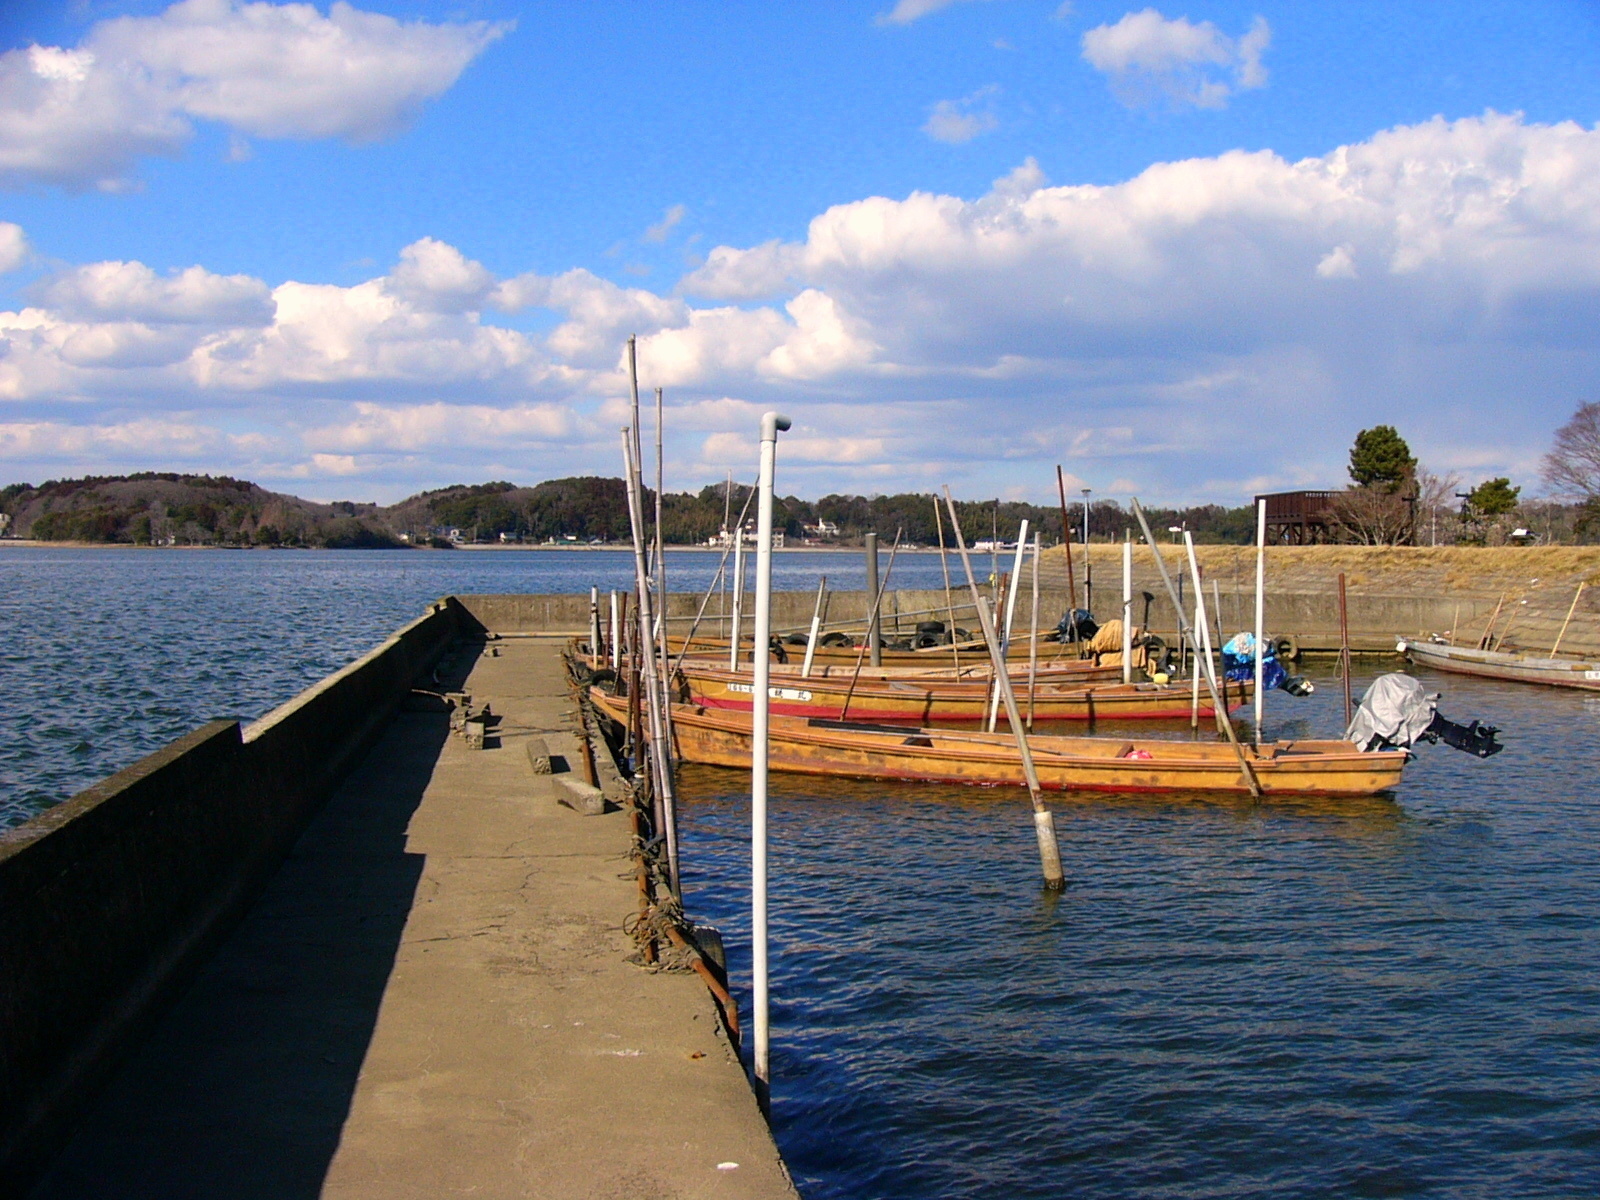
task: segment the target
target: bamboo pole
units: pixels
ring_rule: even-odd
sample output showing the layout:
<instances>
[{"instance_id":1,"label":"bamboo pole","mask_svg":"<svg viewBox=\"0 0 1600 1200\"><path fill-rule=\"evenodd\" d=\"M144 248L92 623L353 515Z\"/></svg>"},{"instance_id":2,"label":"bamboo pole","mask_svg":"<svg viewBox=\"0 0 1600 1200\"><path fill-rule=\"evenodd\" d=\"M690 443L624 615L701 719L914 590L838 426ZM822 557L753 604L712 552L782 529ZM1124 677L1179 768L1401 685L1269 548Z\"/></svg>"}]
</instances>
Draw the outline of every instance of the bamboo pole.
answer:
<instances>
[{"instance_id":1,"label":"bamboo pole","mask_svg":"<svg viewBox=\"0 0 1600 1200\"><path fill-rule=\"evenodd\" d=\"M1004 631L1001 644L1003 656L1008 652L1012 636L1017 595L1020 589L1021 573L1029 526L1029 521L1025 517L1021 522L1012 569L1006 582ZM998 687L992 687L988 724L989 731L994 732L997 721L999 702Z\"/></svg>"},{"instance_id":2,"label":"bamboo pole","mask_svg":"<svg viewBox=\"0 0 1600 1200\"><path fill-rule=\"evenodd\" d=\"M1212 587L1214 606L1211 612L1211 618L1215 628L1215 638L1214 649L1220 663L1221 648L1225 643L1221 612L1220 588L1218 580L1214 577L1212 581ZM1224 704L1227 704L1228 682L1225 670L1219 679ZM1243 696L1241 687L1241 701Z\"/></svg>"},{"instance_id":3,"label":"bamboo pole","mask_svg":"<svg viewBox=\"0 0 1600 1200\"><path fill-rule=\"evenodd\" d=\"M1038 629L1040 606L1039 571L1041 550L1040 535L1035 532L1032 561L1031 585L1030 648L1027 727L1030 734L1033 730L1038 664Z\"/></svg>"},{"instance_id":4,"label":"bamboo pole","mask_svg":"<svg viewBox=\"0 0 1600 1200\"><path fill-rule=\"evenodd\" d=\"M801 673L802 677L809 677L813 663L816 645L819 635L823 604L826 587L826 575L819 576L819 584Z\"/></svg>"},{"instance_id":5,"label":"bamboo pole","mask_svg":"<svg viewBox=\"0 0 1600 1200\"><path fill-rule=\"evenodd\" d=\"M656 478L654 524L654 542L656 601L655 613L656 625L656 638L653 650L659 655L660 665L658 685L661 690L662 711L669 714L671 701L671 658L667 642L667 620L668 596L662 523L664 478L663 427L663 389L658 386L655 390L655 428ZM672 752L672 740L669 735L666 749L670 759Z\"/></svg>"},{"instance_id":6,"label":"bamboo pole","mask_svg":"<svg viewBox=\"0 0 1600 1200\"><path fill-rule=\"evenodd\" d=\"M729 670L738 670L742 635L742 619L745 577L742 530L743 518L734 532L734 568L732 582L733 589L731 622L732 627L729 645Z\"/></svg>"},{"instance_id":7,"label":"bamboo pole","mask_svg":"<svg viewBox=\"0 0 1600 1200\"><path fill-rule=\"evenodd\" d=\"M646 570L643 511L635 439L623 428L622 437L635 561L639 634L636 646L636 657L643 665L642 689L648 702L650 750L657 794L661 797L663 824L668 853L669 888L675 896L681 896L676 827L675 797L669 759L669 738L666 722L670 719L662 707L663 694L657 682L651 607L651 591Z\"/></svg>"},{"instance_id":8,"label":"bamboo pole","mask_svg":"<svg viewBox=\"0 0 1600 1200\"><path fill-rule=\"evenodd\" d=\"M864 548L868 590L874 597L868 616L868 627L866 643L869 648L868 659L874 667L881 666L881 601L883 590L879 587L877 533L868 531L864 539Z\"/></svg>"},{"instance_id":9,"label":"bamboo pole","mask_svg":"<svg viewBox=\"0 0 1600 1200\"><path fill-rule=\"evenodd\" d=\"M1452 623L1449 634L1448 644L1453 647L1455 642L1459 625L1460 604L1458 601L1455 606L1452 619Z\"/></svg>"},{"instance_id":10,"label":"bamboo pole","mask_svg":"<svg viewBox=\"0 0 1600 1200\"><path fill-rule=\"evenodd\" d=\"M610 651L610 664L613 671L619 670L621 661L621 645L620 641L621 625L618 593L614 589L610 593L610 620L611 624Z\"/></svg>"},{"instance_id":11,"label":"bamboo pole","mask_svg":"<svg viewBox=\"0 0 1600 1200\"><path fill-rule=\"evenodd\" d=\"M1195 668L1191 673L1191 731L1198 731L1198 716L1200 700L1201 671L1197 660L1195 664ZM1198 627L1200 620L1200 611L1198 603L1193 611L1193 624Z\"/></svg>"},{"instance_id":12,"label":"bamboo pole","mask_svg":"<svg viewBox=\"0 0 1600 1200\"><path fill-rule=\"evenodd\" d=\"M954 667L959 671L960 667L960 653L955 632L955 607L952 594L947 551L944 540L941 507L936 494L933 499L943 579L949 623L947 633L952 650Z\"/></svg>"},{"instance_id":13,"label":"bamboo pole","mask_svg":"<svg viewBox=\"0 0 1600 1200\"><path fill-rule=\"evenodd\" d=\"M1344 716L1346 729L1348 729L1353 715L1352 706L1351 661L1348 632L1346 581L1345 573L1340 572L1337 577L1338 604L1340 624L1340 671L1343 681Z\"/></svg>"},{"instance_id":14,"label":"bamboo pole","mask_svg":"<svg viewBox=\"0 0 1600 1200\"><path fill-rule=\"evenodd\" d=\"M867 644L864 640L859 648L850 684L838 718L842 721L847 719L849 706L860 675L867 649ZM902 531L897 529L886 569L881 580L877 584L873 599L873 607L876 608L888 583L899 547Z\"/></svg>"},{"instance_id":15,"label":"bamboo pole","mask_svg":"<svg viewBox=\"0 0 1600 1200\"><path fill-rule=\"evenodd\" d=\"M993 619L978 588L949 487L944 488L947 507L972 596L996 677L1002 681L1003 695L1012 732L1015 739L1030 795L1044 887L1052 891L1064 890L1066 885L1052 813L1045 804L1028 741L1028 737L1019 713L1015 695L999 646Z\"/></svg>"},{"instance_id":16,"label":"bamboo pole","mask_svg":"<svg viewBox=\"0 0 1600 1200\"><path fill-rule=\"evenodd\" d=\"M1261 741L1261 731L1264 719L1264 604L1265 546L1267 519L1267 503L1264 498L1257 501L1257 543L1254 624L1255 645L1254 662L1254 708L1255 740L1258 747Z\"/></svg>"},{"instance_id":17,"label":"bamboo pole","mask_svg":"<svg viewBox=\"0 0 1600 1200\"><path fill-rule=\"evenodd\" d=\"M1550 652L1550 658L1555 657L1586 585L1585 582L1580 582L1568 612Z\"/></svg>"},{"instance_id":18,"label":"bamboo pole","mask_svg":"<svg viewBox=\"0 0 1600 1200\"><path fill-rule=\"evenodd\" d=\"M1488 648L1490 633L1499 616L1502 607L1508 593L1503 592L1486 625L1484 631L1477 644L1478 648L1484 650Z\"/></svg>"},{"instance_id":19,"label":"bamboo pole","mask_svg":"<svg viewBox=\"0 0 1600 1200\"><path fill-rule=\"evenodd\" d=\"M1065 551L1070 610L1077 610L1077 596L1071 546L1071 528L1064 485L1064 476L1062 468L1058 463L1056 467L1061 511L1063 523L1063 546Z\"/></svg>"},{"instance_id":20,"label":"bamboo pole","mask_svg":"<svg viewBox=\"0 0 1600 1200\"><path fill-rule=\"evenodd\" d=\"M791 428L790 419L770 410L761 419L760 461L758 482L757 559L754 623L754 642L760 649L753 661L752 766L752 952L754 1047L753 1062L758 1098L767 1109L770 1091L767 866L768 808L768 754L770 655L764 652L771 633L771 578L773 494L777 433Z\"/></svg>"},{"instance_id":21,"label":"bamboo pole","mask_svg":"<svg viewBox=\"0 0 1600 1200\"><path fill-rule=\"evenodd\" d=\"M1243 776L1253 797L1259 799L1261 795L1260 786L1217 692L1215 681L1208 676L1207 680L1217 712L1218 724L1235 751ZM1160 577L1178 615L1181 633L1191 634L1192 630L1188 625L1182 606L1150 529L1142 508L1136 498L1131 498L1131 507L1147 543L1151 546ZM1190 547L1191 569L1198 580L1198 568Z\"/></svg>"}]
</instances>

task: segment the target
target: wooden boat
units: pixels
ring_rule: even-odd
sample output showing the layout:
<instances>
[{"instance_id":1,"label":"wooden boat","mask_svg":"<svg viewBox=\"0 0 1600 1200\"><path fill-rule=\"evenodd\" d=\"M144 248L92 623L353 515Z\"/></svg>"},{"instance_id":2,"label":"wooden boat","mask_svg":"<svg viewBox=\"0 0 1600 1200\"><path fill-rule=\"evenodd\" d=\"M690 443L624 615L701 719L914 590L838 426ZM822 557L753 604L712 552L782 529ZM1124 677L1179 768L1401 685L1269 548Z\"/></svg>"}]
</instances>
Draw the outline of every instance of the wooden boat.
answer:
<instances>
[{"instance_id":1,"label":"wooden boat","mask_svg":"<svg viewBox=\"0 0 1600 1200\"><path fill-rule=\"evenodd\" d=\"M981 660L970 660L958 668L948 662L926 661L916 666L906 665L860 666L860 680L918 679L960 681L985 681L992 677L992 668L986 656ZM1091 659L1063 659L1039 662L1036 680L1074 680L1082 683L1121 681L1121 665L1098 665ZM811 676L803 676L800 656L795 656L785 663L770 663L769 668L774 679L849 679L856 671L856 661L814 661ZM609 660L590 655L585 643L570 646L574 658L591 671L609 667ZM727 659L725 651L721 658L688 656L683 662L694 670L725 668ZM1028 662L1008 662L1008 675L1020 685L1025 685L1030 670Z\"/></svg>"},{"instance_id":2,"label":"wooden boat","mask_svg":"<svg viewBox=\"0 0 1600 1200\"><path fill-rule=\"evenodd\" d=\"M769 764L775 772L995 786L1025 786L1020 757L1012 735L891 726L774 716L769 721ZM1029 744L1042 787L1052 790L1134 793L1193 792L1249 793L1235 750L1226 743L1030 735ZM1408 755L1403 751L1363 753L1346 740L1273 742L1244 749L1263 795L1367 796L1391 790L1399 784ZM674 704L671 713L675 749L684 761L749 770L752 718L748 713L712 710L696 705ZM597 707L616 721L627 722L627 702L594 687L590 690Z\"/></svg>"},{"instance_id":3,"label":"wooden boat","mask_svg":"<svg viewBox=\"0 0 1600 1200\"><path fill-rule=\"evenodd\" d=\"M988 663L988 653L981 640L959 644L954 650L948 645L917 649L882 648L880 656L883 665L919 667L938 662L954 666L958 657L961 665ZM1045 640L1041 637L1038 654L1040 662L1080 662L1081 644ZM725 662L729 651L729 639L698 636L689 643L689 656L720 658ZM859 652L857 645L839 646L818 644L813 661L854 664ZM1024 636L1013 641L1008 648L1007 660L1025 664L1030 658L1029 640ZM684 649L684 639L675 636L668 639L670 653L676 658ZM785 650L793 661L799 661L804 655L804 646L785 645ZM750 655L750 644L747 637L744 642L743 654Z\"/></svg>"},{"instance_id":4,"label":"wooden boat","mask_svg":"<svg viewBox=\"0 0 1600 1200\"><path fill-rule=\"evenodd\" d=\"M1503 680L1600 691L1600 661L1534 654L1484 650L1425 641L1400 640L1395 648L1411 662L1443 671Z\"/></svg>"},{"instance_id":5,"label":"wooden boat","mask_svg":"<svg viewBox=\"0 0 1600 1200\"><path fill-rule=\"evenodd\" d=\"M989 715L992 689L988 680L946 680L923 677L859 680L851 687L851 672L840 671L828 678L775 677L768 685L770 711L779 715L919 724L936 721L983 721ZM1030 696L1024 685L1016 685L1018 707L1037 721L1116 719L1173 719L1190 717L1192 698L1188 685L1063 682L1057 679L1037 683ZM676 678L682 700L708 708L748 711L754 703L753 673L700 665L686 660ZM1226 697L1231 709L1243 704L1246 696L1240 684L1232 684ZM1215 711L1209 694L1203 690L1199 715L1210 719Z\"/></svg>"}]
</instances>

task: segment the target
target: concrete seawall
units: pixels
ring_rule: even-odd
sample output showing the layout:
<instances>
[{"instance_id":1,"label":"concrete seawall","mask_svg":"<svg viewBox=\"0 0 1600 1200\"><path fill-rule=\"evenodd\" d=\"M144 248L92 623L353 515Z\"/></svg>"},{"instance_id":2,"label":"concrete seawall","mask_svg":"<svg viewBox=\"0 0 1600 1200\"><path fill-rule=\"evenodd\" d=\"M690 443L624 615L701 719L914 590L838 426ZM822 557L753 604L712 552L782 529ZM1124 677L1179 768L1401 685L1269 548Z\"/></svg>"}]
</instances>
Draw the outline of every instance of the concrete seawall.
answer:
<instances>
[{"instance_id":1,"label":"concrete seawall","mask_svg":"<svg viewBox=\"0 0 1600 1200\"><path fill-rule=\"evenodd\" d=\"M59 1144L70 1117L245 909L329 792L371 746L413 685L458 633L459 613L444 601L373 650L246 729L234 721L215 721L0 837L0 1117L0 1194L14 1194Z\"/></svg>"},{"instance_id":2,"label":"concrete seawall","mask_svg":"<svg viewBox=\"0 0 1600 1200\"><path fill-rule=\"evenodd\" d=\"M1448 631L1454 621L1476 634L1494 610L1495 600L1475 597L1352 594L1348 602L1352 644L1359 649L1392 650L1396 636ZM582 595L516 596L483 595L461 598L476 619L504 634L556 633L587 634L590 602ZM1269 631L1279 636L1293 636L1309 650L1337 647L1339 624L1336 596L1324 593L1269 594L1266 610ZM886 637L911 634L918 619L945 619L946 594L933 590L897 590L884 594L882 626ZM771 601L775 630L808 628L815 600L815 592L777 592ZM1157 596L1149 611L1153 630L1172 633L1171 607L1157 578L1135 578L1135 621L1143 619L1143 602L1136 594L1149 590ZM1253 595L1223 586L1221 621L1228 633L1253 625ZM863 591L832 593L828 617L832 623L864 619L871 598ZM671 594L667 608L674 632L686 631L701 602L700 595ZM1052 628L1069 604L1066 590L1041 589L1041 623ZM1120 580L1099 581L1094 609L1101 618L1114 616L1120 604ZM1575 651L1600 642L1588 621L1575 621L1565 643ZM700 632L715 635L719 626L714 598ZM976 623L958 608L956 621L976 632ZM1018 620L1025 620L1026 592L1019 600ZM964 588L956 592L957 604L968 594ZM747 597L746 612L753 610L754 595Z\"/></svg>"}]
</instances>

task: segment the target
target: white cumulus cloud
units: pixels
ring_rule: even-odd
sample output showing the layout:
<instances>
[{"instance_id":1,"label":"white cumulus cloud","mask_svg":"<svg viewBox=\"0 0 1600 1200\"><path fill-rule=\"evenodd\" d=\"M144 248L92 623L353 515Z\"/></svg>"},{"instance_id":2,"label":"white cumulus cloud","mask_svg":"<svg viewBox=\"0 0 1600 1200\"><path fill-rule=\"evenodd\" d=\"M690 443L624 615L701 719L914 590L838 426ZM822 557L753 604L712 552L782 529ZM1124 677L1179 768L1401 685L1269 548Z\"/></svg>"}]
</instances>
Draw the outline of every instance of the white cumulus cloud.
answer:
<instances>
[{"instance_id":1,"label":"white cumulus cloud","mask_svg":"<svg viewBox=\"0 0 1600 1200\"><path fill-rule=\"evenodd\" d=\"M1264 86L1268 75L1260 60L1271 39L1270 27L1264 18L1257 16L1249 30L1238 38L1229 38L1208 20L1193 24L1185 17L1169 19L1152 7L1136 13L1126 13L1117 23L1098 26L1084 33L1081 43L1084 60L1111 79L1118 98L1131 105L1144 105L1163 99L1177 106L1220 109L1235 92Z\"/></svg>"},{"instance_id":2,"label":"white cumulus cloud","mask_svg":"<svg viewBox=\"0 0 1600 1200\"><path fill-rule=\"evenodd\" d=\"M193 118L220 122L239 134L268 138L341 138L358 141L388 136L412 120L424 102L446 91L481 51L510 27L504 24L402 22L337 0L324 16L312 4L232 0L183 0L154 17L121 17L97 23L77 48L33 46L0 54L0 185L16 187L39 183L118 190L130 187L133 167L142 155L176 155L191 135Z\"/></svg>"},{"instance_id":3,"label":"white cumulus cloud","mask_svg":"<svg viewBox=\"0 0 1600 1200\"><path fill-rule=\"evenodd\" d=\"M78 267L55 277L39 288L40 297L47 306L69 318L90 321L132 320L141 322L237 326L265 326L272 322L274 307L269 288L261 281L245 275L220 276L197 265L162 277L138 262L104 262Z\"/></svg>"}]
</instances>

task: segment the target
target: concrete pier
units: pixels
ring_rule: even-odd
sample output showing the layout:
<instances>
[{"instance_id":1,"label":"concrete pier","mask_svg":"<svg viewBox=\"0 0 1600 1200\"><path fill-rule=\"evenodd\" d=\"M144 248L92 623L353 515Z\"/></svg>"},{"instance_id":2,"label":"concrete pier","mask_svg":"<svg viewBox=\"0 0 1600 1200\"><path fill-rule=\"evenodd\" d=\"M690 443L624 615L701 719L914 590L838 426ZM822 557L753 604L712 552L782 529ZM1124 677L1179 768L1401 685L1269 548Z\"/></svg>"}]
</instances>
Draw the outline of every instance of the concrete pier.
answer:
<instances>
[{"instance_id":1,"label":"concrete pier","mask_svg":"<svg viewBox=\"0 0 1600 1200\"><path fill-rule=\"evenodd\" d=\"M480 751L450 731L446 712L401 711L313 819L247 915L111 1077L31 1194L38 1200L211 1197L259 1200L428 1197L794 1197L794 1192L704 983L692 974L650 974L627 961L634 947L621 925L637 904L625 812L586 817L556 802L560 775L536 774L526 751L530 739L543 739L551 755L578 764L573 707L554 639L520 638L460 648L446 685L463 688L498 714Z\"/></svg>"}]
</instances>

